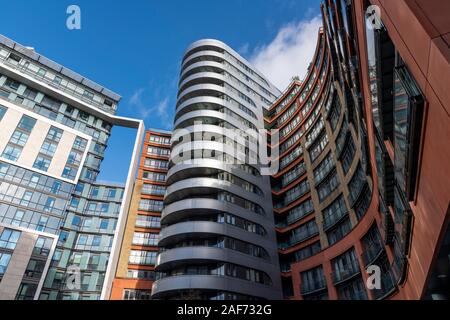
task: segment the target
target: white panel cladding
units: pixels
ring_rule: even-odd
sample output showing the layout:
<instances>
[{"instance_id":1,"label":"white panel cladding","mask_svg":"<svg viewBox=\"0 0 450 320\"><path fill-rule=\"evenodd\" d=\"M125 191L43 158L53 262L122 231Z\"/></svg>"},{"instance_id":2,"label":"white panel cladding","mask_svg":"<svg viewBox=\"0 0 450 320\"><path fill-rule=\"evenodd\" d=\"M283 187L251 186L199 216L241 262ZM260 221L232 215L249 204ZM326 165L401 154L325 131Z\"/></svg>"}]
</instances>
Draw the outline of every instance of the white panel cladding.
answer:
<instances>
[{"instance_id":1,"label":"white panel cladding","mask_svg":"<svg viewBox=\"0 0 450 320\"><path fill-rule=\"evenodd\" d=\"M0 146L0 159L6 162L23 167L23 168L71 183L77 183L82 168L87 156L88 151L92 142L92 138L81 132L39 115L31 111L13 104L5 100L0 99L0 103L8 108L1 122ZM2 157L1 156L5 147L8 143L11 136L24 114L37 120L22 151L18 161L11 161ZM57 148L47 172L33 168L33 165L49 130L51 126L61 129L63 133ZM83 155L77 174L74 180L63 178L62 174L68 158L70 151L77 136L87 140L88 143Z\"/></svg>"}]
</instances>

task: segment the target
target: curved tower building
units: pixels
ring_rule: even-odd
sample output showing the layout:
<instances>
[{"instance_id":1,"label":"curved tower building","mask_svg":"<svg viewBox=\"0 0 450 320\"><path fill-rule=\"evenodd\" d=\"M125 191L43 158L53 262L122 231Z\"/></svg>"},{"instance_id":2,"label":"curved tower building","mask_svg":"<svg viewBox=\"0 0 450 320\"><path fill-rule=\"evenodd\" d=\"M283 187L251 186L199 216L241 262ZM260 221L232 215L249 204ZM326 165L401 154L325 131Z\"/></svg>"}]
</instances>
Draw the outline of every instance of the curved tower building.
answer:
<instances>
[{"instance_id":1,"label":"curved tower building","mask_svg":"<svg viewBox=\"0 0 450 320\"><path fill-rule=\"evenodd\" d=\"M201 40L191 45L187 50L182 63L172 145L170 168L167 177L167 189L164 208L161 219L162 229L159 242L161 252L157 259L158 280L153 284L152 297L156 299L185 298L190 299L278 299L282 297L275 231L270 193L270 177L261 175L258 157L258 129L264 128L264 111L269 108L280 92L236 52L223 43L215 40Z\"/></svg>"},{"instance_id":2,"label":"curved tower building","mask_svg":"<svg viewBox=\"0 0 450 320\"><path fill-rule=\"evenodd\" d=\"M444 7L437 1L428 1L422 8L410 5L409 1L324 0L322 4L323 28L320 32L316 54L303 81L294 81L265 115L266 127L279 130L279 144L272 143L272 147L279 150L280 171L272 176L272 193L284 297L290 299L318 300L413 299L449 299L449 245L450 241L449 170L449 136L448 95L441 85L443 79L450 74L448 45L442 41L450 29L438 23L443 20ZM432 22L441 29L430 31L428 21Z\"/></svg>"}]
</instances>

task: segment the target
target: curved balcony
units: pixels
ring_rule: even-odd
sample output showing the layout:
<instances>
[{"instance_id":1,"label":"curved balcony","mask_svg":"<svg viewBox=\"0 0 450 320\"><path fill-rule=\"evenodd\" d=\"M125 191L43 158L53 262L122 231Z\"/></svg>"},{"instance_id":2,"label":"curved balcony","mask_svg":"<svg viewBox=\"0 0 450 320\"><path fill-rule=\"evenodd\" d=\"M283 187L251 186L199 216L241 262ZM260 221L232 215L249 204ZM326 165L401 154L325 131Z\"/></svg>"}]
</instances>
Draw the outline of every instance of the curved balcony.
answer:
<instances>
[{"instance_id":1,"label":"curved balcony","mask_svg":"<svg viewBox=\"0 0 450 320\"><path fill-rule=\"evenodd\" d=\"M172 224L176 222L189 217L193 217L204 214L226 212L248 220L263 226L267 230L272 225L271 218L260 215L231 203L223 202L216 199L200 198L195 198L193 199L186 199L172 203L164 207L162 214L161 221L162 224Z\"/></svg>"},{"instance_id":2,"label":"curved balcony","mask_svg":"<svg viewBox=\"0 0 450 320\"><path fill-rule=\"evenodd\" d=\"M351 279L360 274L360 269L358 263L355 261L351 263L344 269L336 270L332 273L332 280L334 285L339 284Z\"/></svg>"},{"instance_id":3,"label":"curved balcony","mask_svg":"<svg viewBox=\"0 0 450 320\"><path fill-rule=\"evenodd\" d=\"M256 194L230 182L214 178L207 178L199 177L197 178L191 178L179 181L167 187L165 198L165 203L169 204L178 200L181 200L190 196L207 195L215 192L213 191L226 191L234 194L244 199L252 202L256 204L264 202L264 194Z\"/></svg>"},{"instance_id":4,"label":"curved balcony","mask_svg":"<svg viewBox=\"0 0 450 320\"><path fill-rule=\"evenodd\" d=\"M317 280L309 282L302 282L300 286L300 291L302 295L307 295L315 293L326 290L327 288L327 284L325 279L317 279Z\"/></svg>"},{"instance_id":5,"label":"curved balcony","mask_svg":"<svg viewBox=\"0 0 450 320\"><path fill-rule=\"evenodd\" d=\"M212 175L222 172L227 172L237 177L247 181L257 186L261 186L260 175L253 175L247 172L243 172L239 166L228 164L222 161L214 159L195 159L195 161L189 161L177 163L177 165L171 168L167 174L166 184L169 185L181 180L187 179L193 176Z\"/></svg>"},{"instance_id":6,"label":"curved balcony","mask_svg":"<svg viewBox=\"0 0 450 320\"><path fill-rule=\"evenodd\" d=\"M186 247L171 249L160 253L157 258L156 271L162 272L189 263L225 262L243 266L264 272L267 274L273 273L276 269L275 265L252 256L246 255L242 253L228 249L211 247L201 247L197 246L195 247Z\"/></svg>"},{"instance_id":7,"label":"curved balcony","mask_svg":"<svg viewBox=\"0 0 450 320\"><path fill-rule=\"evenodd\" d=\"M198 97L194 97L186 100L177 107L175 118L175 122L182 116L187 113L191 111L206 110L211 110L218 111L221 109L226 108L233 111L236 114L243 117L249 121L253 121L254 124L257 124L261 117L259 119L256 114L248 108L244 111L240 108L244 108L244 106L240 105L236 102L232 103L232 101L227 100L223 97L207 96L202 96Z\"/></svg>"},{"instance_id":8,"label":"curved balcony","mask_svg":"<svg viewBox=\"0 0 450 320\"><path fill-rule=\"evenodd\" d=\"M228 236L232 238L244 241L248 243L254 243L260 246L264 245L268 247L274 246L274 244L264 237L253 233L249 233L242 229L236 228L227 224L222 224L210 221L190 221L188 222L183 222L172 225L165 228L160 233L158 245L162 247L188 239L194 239L201 235L206 236L210 235L215 236ZM272 260L276 257L275 256L271 256Z\"/></svg>"},{"instance_id":9,"label":"curved balcony","mask_svg":"<svg viewBox=\"0 0 450 320\"><path fill-rule=\"evenodd\" d=\"M239 279L224 276L204 275L186 275L184 276L177 276L161 279L154 282L152 289L152 297L155 299L159 299L175 295L186 290L215 291L222 291L240 294L264 299L273 300L280 299L280 295L277 291L273 291L273 287Z\"/></svg>"}]
</instances>

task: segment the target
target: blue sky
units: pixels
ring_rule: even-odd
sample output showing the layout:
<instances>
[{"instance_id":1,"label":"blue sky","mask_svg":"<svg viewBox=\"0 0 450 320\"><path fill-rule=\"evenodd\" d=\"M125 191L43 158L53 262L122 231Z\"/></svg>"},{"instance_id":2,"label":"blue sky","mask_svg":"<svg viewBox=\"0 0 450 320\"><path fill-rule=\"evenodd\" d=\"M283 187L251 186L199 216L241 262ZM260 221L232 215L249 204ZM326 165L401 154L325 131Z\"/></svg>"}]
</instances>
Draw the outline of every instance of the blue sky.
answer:
<instances>
[{"instance_id":1,"label":"blue sky","mask_svg":"<svg viewBox=\"0 0 450 320\"><path fill-rule=\"evenodd\" d=\"M315 48L319 24L320 0L167 0L163 1L145 0L112 1L108 0L23 0L3 2L0 14L0 33L24 45L35 47L36 51L118 93L123 97L119 107L118 115L144 119L147 128L171 129L172 124L180 62L185 49L190 43L202 38L214 38L224 41L250 61L283 91L293 75L303 76L310 61ZM114 129L99 179L109 181L125 181L129 158L123 155L131 153L134 134L132 130ZM81 7L81 30L67 30L66 25L66 9L71 3Z\"/></svg>"}]
</instances>

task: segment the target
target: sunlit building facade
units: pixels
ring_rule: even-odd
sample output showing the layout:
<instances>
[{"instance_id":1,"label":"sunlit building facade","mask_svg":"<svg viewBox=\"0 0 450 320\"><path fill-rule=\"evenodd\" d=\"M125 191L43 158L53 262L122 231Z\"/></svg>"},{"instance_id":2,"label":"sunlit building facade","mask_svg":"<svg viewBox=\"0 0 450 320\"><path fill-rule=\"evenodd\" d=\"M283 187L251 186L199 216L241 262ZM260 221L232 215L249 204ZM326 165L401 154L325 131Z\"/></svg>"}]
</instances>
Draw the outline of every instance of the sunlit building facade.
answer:
<instances>
[{"instance_id":1,"label":"sunlit building facade","mask_svg":"<svg viewBox=\"0 0 450 320\"><path fill-rule=\"evenodd\" d=\"M155 273L156 258L159 252L158 241L161 225L161 214L163 207L163 201L166 190L166 181L169 164L171 133L166 131L149 129L146 133L143 145L139 169L128 214L125 232L121 240L120 253L110 298L114 300L148 300L151 296L152 285L156 278Z\"/></svg>"},{"instance_id":2,"label":"sunlit building facade","mask_svg":"<svg viewBox=\"0 0 450 320\"><path fill-rule=\"evenodd\" d=\"M115 116L120 96L35 52L32 48L25 47L0 35L0 239L0 299L99 299L103 288L105 274L116 232L116 226L131 194L129 186L132 174L132 164L127 182L123 185L100 183L97 179L112 127L116 125L138 129L135 150L137 150L143 131L143 125L141 121Z\"/></svg>"}]
</instances>

